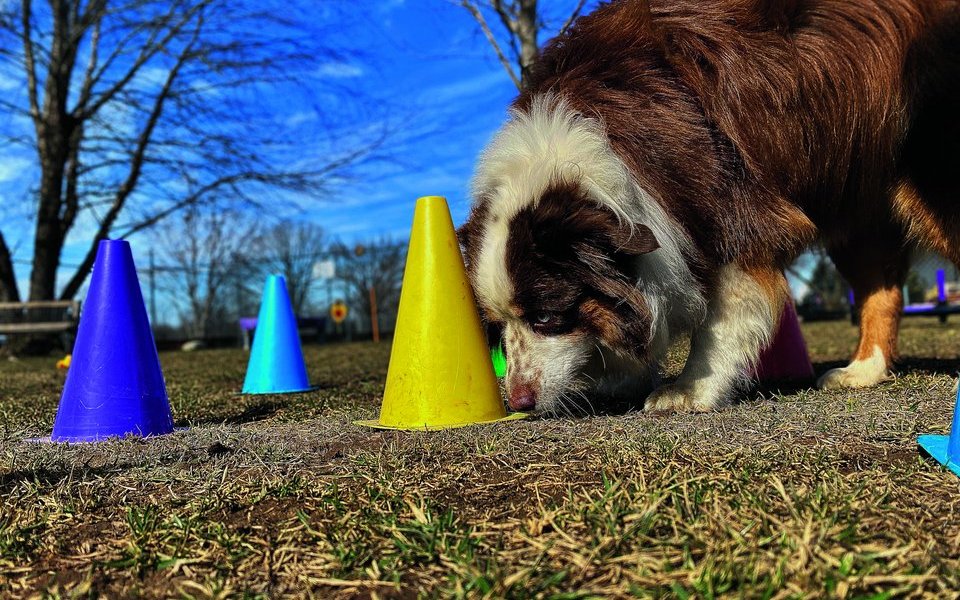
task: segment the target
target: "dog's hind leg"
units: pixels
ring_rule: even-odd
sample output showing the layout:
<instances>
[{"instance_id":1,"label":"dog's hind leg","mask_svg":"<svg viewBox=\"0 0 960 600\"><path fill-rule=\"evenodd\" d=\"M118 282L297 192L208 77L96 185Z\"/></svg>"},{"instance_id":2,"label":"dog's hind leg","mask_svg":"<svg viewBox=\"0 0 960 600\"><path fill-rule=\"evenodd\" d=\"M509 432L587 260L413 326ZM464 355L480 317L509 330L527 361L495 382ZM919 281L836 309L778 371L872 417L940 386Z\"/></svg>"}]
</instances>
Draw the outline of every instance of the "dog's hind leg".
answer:
<instances>
[{"instance_id":1,"label":"dog's hind leg","mask_svg":"<svg viewBox=\"0 0 960 600\"><path fill-rule=\"evenodd\" d=\"M908 230L912 240L939 253L960 267L960 178L956 175L960 169L960 119L957 109L960 92L960 4L945 4L941 17L911 49L905 69L912 92L909 128L901 153L899 171L902 175L893 198L893 214Z\"/></svg>"},{"instance_id":2,"label":"dog's hind leg","mask_svg":"<svg viewBox=\"0 0 960 600\"><path fill-rule=\"evenodd\" d=\"M860 319L860 337L858 346L848 366L830 370L818 380L818 386L825 389L870 387L890 378L889 371L897 352L897 339L903 303L901 290L909 265L909 250L904 236L897 227L891 227L885 235L872 236L869 241L858 240L830 249L830 254L840 273L851 285Z\"/></svg>"},{"instance_id":3,"label":"dog's hind leg","mask_svg":"<svg viewBox=\"0 0 960 600\"><path fill-rule=\"evenodd\" d=\"M781 272L775 268L745 269L731 263L723 267L718 274L714 293L709 300L706 319L692 335L690 353L683 369L676 382L656 389L647 399L644 408L648 411L708 411L726 402L736 387L747 381L745 372L753 365L775 329L787 297L786 282Z\"/></svg>"}]
</instances>

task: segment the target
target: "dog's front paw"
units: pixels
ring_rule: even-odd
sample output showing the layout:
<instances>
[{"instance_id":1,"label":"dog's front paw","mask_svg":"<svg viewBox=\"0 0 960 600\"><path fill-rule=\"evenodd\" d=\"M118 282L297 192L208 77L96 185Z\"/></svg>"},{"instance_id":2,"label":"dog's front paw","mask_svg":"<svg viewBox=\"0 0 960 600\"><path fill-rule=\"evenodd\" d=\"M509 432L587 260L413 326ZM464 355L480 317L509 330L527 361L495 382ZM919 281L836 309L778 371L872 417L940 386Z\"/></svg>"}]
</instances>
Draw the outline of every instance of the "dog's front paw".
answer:
<instances>
[{"instance_id":1,"label":"dog's front paw","mask_svg":"<svg viewBox=\"0 0 960 600\"><path fill-rule=\"evenodd\" d=\"M891 380L892 376L884 369L866 369L855 362L847 367L832 369L819 378L817 382L818 387L825 390L871 387L885 381Z\"/></svg>"},{"instance_id":2,"label":"dog's front paw","mask_svg":"<svg viewBox=\"0 0 960 600\"><path fill-rule=\"evenodd\" d=\"M644 407L645 412L707 412L713 410L716 406L716 402L699 394L691 387L675 384L660 387L647 397Z\"/></svg>"}]
</instances>

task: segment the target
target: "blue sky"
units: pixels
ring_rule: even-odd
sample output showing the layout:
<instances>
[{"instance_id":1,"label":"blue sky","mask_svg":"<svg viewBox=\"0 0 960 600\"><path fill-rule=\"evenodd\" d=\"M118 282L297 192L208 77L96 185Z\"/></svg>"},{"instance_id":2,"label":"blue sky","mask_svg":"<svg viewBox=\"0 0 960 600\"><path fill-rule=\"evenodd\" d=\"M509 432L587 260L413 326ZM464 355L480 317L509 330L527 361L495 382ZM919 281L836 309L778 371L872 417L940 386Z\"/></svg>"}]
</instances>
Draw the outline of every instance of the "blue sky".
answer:
<instances>
[{"instance_id":1,"label":"blue sky","mask_svg":"<svg viewBox=\"0 0 960 600\"><path fill-rule=\"evenodd\" d=\"M403 118L410 117L402 131L427 132L413 143L404 143L395 163L371 166L366 172L371 179L344 186L336 203L319 209L318 221L333 235L349 240L383 236L407 237L414 198L424 195L446 195L456 223L465 219L468 209L467 190L474 160L505 116L507 106L517 91L465 10L443 0L392 0L383 2L371 16L356 25L358 44L371 49L371 61L352 72L373 96L386 92Z\"/></svg>"},{"instance_id":2,"label":"blue sky","mask_svg":"<svg viewBox=\"0 0 960 600\"><path fill-rule=\"evenodd\" d=\"M452 0L377 0L357 3L361 8L337 26L330 45L349 44L360 52L338 60L318 59L311 75L322 85L342 85L357 90L360 101L335 121L344 126L341 138L345 147L311 148L313 152L337 152L349 147L354 132L369 131L386 123L396 131L387 151L388 159L363 165L351 179L333 183L325 200L285 197L298 210L282 209L275 213L321 225L330 237L350 243L387 237L397 240L407 238L415 199L426 194L447 196L455 223L462 223L469 211L468 187L475 159L503 119L517 91L468 12ZM0 225L9 245L14 249L21 291L25 295L32 248L33 223L22 202L0 202ZM315 98L293 95L263 100L263 110L288 136L311 131L310 125L319 120L318 111L332 110ZM0 148L0 198L17 200L35 183L34 157L28 149ZM95 224L90 218L78 221L63 252L62 262L67 265L79 263ZM130 237L137 263L145 267L147 249L153 245L148 234ZM23 84L0 70L0 94L21 92ZM576 0L552 0L540 3L561 16ZM16 116L0 115L0 130L17 126ZM328 10L319 2L314 14L319 22L328 17ZM73 270L65 267L60 274L61 285ZM366 110L363 98L374 100L375 110Z\"/></svg>"},{"instance_id":3,"label":"blue sky","mask_svg":"<svg viewBox=\"0 0 960 600\"><path fill-rule=\"evenodd\" d=\"M295 219L309 220L324 227L329 236L349 243L385 237L400 239L408 237L414 200L421 195L446 195L456 224L465 220L469 206L467 193L474 160L504 118L516 90L467 11L450 0L379 0L357 3L362 9L339 25L331 45L346 43L360 51L342 60L318 59L313 75L320 84L343 85L358 90L360 97L374 100L375 111L353 106L339 123L347 123L342 139L348 147L354 131L364 131L388 124L395 132L386 152L388 159L362 165L351 179L333 183L324 201L286 196L299 210L277 210ZM35 158L28 148L0 148L0 217L3 232L15 254L21 290L25 295L32 248L33 225L28 206L19 201L36 183ZM289 132L309 131L319 111L330 110L315 98L293 96L264 101L264 107L280 128ZM80 261L96 222L89 218L78 220L64 250L62 261L66 266ZM130 238L138 264L144 265L151 238L139 234ZM0 93L22 93L23 86L13 74L0 72ZM0 130L28 127L21 118L0 114ZM318 3L315 14L320 22L327 17L327 9ZM574 4L572 0L548 4L551 10ZM61 285L72 271L66 267L59 276ZM339 151L345 149L333 147L315 151Z\"/></svg>"}]
</instances>

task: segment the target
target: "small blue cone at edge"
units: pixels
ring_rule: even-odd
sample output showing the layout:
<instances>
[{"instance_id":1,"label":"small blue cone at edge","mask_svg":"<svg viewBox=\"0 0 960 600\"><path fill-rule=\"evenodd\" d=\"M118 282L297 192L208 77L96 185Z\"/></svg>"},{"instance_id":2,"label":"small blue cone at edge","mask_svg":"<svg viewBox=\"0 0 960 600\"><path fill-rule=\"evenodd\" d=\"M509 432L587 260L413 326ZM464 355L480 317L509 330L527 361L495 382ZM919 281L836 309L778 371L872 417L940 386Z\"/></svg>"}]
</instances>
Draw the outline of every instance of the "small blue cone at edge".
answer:
<instances>
[{"instance_id":1,"label":"small blue cone at edge","mask_svg":"<svg viewBox=\"0 0 960 600\"><path fill-rule=\"evenodd\" d=\"M137 276L129 243L122 240L102 240L99 244L69 369L50 440L56 442L92 442L116 436L151 436L172 433L173 421L157 352Z\"/></svg>"},{"instance_id":2,"label":"small blue cone at edge","mask_svg":"<svg viewBox=\"0 0 960 600\"><path fill-rule=\"evenodd\" d=\"M940 435L923 435L918 437L918 443L928 454L955 474L960 477L960 390L956 402L950 436Z\"/></svg>"},{"instance_id":3,"label":"small blue cone at edge","mask_svg":"<svg viewBox=\"0 0 960 600\"><path fill-rule=\"evenodd\" d=\"M297 323L288 294L284 277L270 274L266 280L242 393L247 394L287 393L311 390L308 379L297 327Z\"/></svg>"}]
</instances>

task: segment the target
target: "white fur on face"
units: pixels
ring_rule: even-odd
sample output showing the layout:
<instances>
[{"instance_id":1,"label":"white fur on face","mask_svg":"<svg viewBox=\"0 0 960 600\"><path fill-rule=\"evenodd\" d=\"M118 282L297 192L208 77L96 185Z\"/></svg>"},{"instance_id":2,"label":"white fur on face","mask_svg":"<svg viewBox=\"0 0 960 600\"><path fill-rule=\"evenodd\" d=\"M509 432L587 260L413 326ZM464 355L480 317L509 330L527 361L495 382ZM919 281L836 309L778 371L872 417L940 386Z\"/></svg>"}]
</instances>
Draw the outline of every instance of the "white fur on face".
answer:
<instances>
[{"instance_id":1,"label":"white fur on face","mask_svg":"<svg viewBox=\"0 0 960 600\"><path fill-rule=\"evenodd\" d=\"M504 340L507 358L506 388L509 396L517 386L524 385L536 391L536 411L550 413L562 412L568 402L576 402L587 387L587 382L582 376L582 368L590 357L593 347L587 335L575 333L557 336L543 336L536 333L524 322L516 319L507 323L504 332Z\"/></svg>"},{"instance_id":2,"label":"white fur on face","mask_svg":"<svg viewBox=\"0 0 960 600\"><path fill-rule=\"evenodd\" d=\"M610 210L626 228L642 223L652 231L661 248L635 258L632 272L653 316L649 340L644 340L655 359L665 354L671 335L686 330L703 319L706 303L685 260L693 243L650 194L644 190L611 147L602 122L576 113L561 99L549 94L535 97L527 111L512 111L511 117L483 153L473 183L473 197L485 200L488 209L479 232L472 274L477 299L487 312L510 325L517 317L513 303L515 285L510 279L506 254L511 220L524 208L536 205L544 191L557 182L576 182L590 200ZM519 360L527 361L524 369L541 373L537 402L549 402L562 394L597 346L598 340L571 341L569 335L544 338L529 331L530 345L508 353L508 365ZM519 320L513 328L523 326Z\"/></svg>"}]
</instances>

